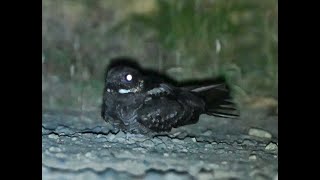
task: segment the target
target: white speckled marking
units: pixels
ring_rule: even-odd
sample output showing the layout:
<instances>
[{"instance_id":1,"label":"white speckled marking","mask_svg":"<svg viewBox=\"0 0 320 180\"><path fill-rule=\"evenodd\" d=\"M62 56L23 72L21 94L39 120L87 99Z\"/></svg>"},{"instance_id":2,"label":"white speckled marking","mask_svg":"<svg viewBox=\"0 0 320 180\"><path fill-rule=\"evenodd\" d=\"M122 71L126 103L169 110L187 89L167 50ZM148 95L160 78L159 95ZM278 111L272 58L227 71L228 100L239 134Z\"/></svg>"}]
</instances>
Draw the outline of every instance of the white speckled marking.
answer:
<instances>
[{"instance_id":1,"label":"white speckled marking","mask_svg":"<svg viewBox=\"0 0 320 180\"><path fill-rule=\"evenodd\" d=\"M148 91L147 93L153 95L151 94L157 95L155 94L160 94L161 92L165 92L165 89L161 87L159 88L155 88Z\"/></svg>"},{"instance_id":2,"label":"white speckled marking","mask_svg":"<svg viewBox=\"0 0 320 180\"><path fill-rule=\"evenodd\" d=\"M129 88L129 90L125 89L120 89L117 91L121 94L124 94L132 92Z\"/></svg>"}]
</instances>

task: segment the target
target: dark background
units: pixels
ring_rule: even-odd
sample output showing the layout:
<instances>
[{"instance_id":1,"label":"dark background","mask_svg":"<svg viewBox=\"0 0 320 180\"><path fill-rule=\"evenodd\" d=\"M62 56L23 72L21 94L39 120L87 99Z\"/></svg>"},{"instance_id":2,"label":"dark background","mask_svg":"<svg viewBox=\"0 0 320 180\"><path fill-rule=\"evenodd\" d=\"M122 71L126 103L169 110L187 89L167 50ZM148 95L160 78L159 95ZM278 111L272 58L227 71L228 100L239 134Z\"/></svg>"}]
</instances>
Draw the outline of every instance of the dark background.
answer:
<instances>
[{"instance_id":1,"label":"dark background","mask_svg":"<svg viewBox=\"0 0 320 180\"><path fill-rule=\"evenodd\" d=\"M277 114L278 101L278 2L274 0L263 0L259 1L251 0L234 1L216 0L186 1L143 0L93 1L89 0L67 1L59 1L43 0L42 5L42 105L43 109L98 111L100 107L102 97L104 72L111 58L118 56L129 56L135 58L142 67L158 70L179 81L213 78L219 76L224 76L230 85L234 96L241 109L249 108L267 110L268 113Z\"/></svg>"}]
</instances>

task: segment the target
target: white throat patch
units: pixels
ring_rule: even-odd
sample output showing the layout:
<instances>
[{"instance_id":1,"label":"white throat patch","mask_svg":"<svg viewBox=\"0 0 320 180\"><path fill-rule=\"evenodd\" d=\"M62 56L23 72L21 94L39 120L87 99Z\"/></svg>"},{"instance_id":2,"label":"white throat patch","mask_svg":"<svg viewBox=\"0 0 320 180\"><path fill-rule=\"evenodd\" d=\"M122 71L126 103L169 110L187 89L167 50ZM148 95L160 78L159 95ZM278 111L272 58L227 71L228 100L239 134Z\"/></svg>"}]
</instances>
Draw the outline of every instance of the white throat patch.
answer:
<instances>
[{"instance_id":1,"label":"white throat patch","mask_svg":"<svg viewBox=\"0 0 320 180\"><path fill-rule=\"evenodd\" d=\"M120 89L117 91L121 94L124 94L132 92L131 89Z\"/></svg>"}]
</instances>

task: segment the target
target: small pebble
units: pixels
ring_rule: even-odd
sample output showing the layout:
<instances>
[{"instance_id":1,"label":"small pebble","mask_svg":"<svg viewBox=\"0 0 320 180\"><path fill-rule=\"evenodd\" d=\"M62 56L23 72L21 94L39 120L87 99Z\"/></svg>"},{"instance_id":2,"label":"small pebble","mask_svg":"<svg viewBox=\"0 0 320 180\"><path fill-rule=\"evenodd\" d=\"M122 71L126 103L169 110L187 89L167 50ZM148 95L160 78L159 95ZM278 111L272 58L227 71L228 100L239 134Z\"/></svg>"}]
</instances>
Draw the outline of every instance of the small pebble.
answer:
<instances>
[{"instance_id":1,"label":"small pebble","mask_svg":"<svg viewBox=\"0 0 320 180\"><path fill-rule=\"evenodd\" d=\"M203 137L199 137L195 140L198 142L203 142L205 139Z\"/></svg>"},{"instance_id":2,"label":"small pebble","mask_svg":"<svg viewBox=\"0 0 320 180\"><path fill-rule=\"evenodd\" d=\"M212 131L208 130L202 134L205 136L209 136L212 135Z\"/></svg>"},{"instance_id":3,"label":"small pebble","mask_svg":"<svg viewBox=\"0 0 320 180\"><path fill-rule=\"evenodd\" d=\"M110 134L107 135L108 142L109 141L113 141L115 139L115 135L110 133Z\"/></svg>"},{"instance_id":4,"label":"small pebble","mask_svg":"<svg viewBox=\"0 0 320 180\"><path fill-rule=\"evenodd\" d=\"M61 149L57 147L51 147L50 146L49 151L54 152L61 152Z\"/></svg>"},{"instance_id":5,"label":"small pebble","mask_svg":"<svg viewBox=\"0 0 320 180\"><path fill-rule=\"evenodd\" d=\"M160 144L159 145L158 143L157 148L162 149L167 149L167 148L166 144L162 143Z\"/></svg>"},{"instance_id":6,"label":"small pebble","mask_svg":"<svg viewBox=\"0 0 320 180\"><path fill-rule=\"evenodd\" d=\"M168 157L170 155L167 153L162 154L166 157Z\"/></svg>"},{"instance_id":7,"label":"small pebble","mask_svg":"<svg viewBox=\"0 0 320 180\"><path fill-rule=\"evenodd\" d=\"M104 136L102 134L98 134L97 137L98 138L100 138Z\"/></svg>"},{"instance_id":8,"label":"small pebble","mask_svg":"<svg viewBox=\"0 0 320 180\"><path fill-rule=\"evenodd\" d=\"M154 145L154 144L151 140L147 140L143 142L142 143L141 145L145 147L153 147Z\"/></svg>"},{"instance_id":9,"label":"small pebble","mask_svg":"<svg viewBox=\"0 0 320 180\"><path fill-rule=\"evenodd\" d=\"M106 148L110 148L112 146L108 144L104 144L103 147Z\"/></svg>"},{"instance_id":10,"label":"small pebble","mask_svg":"<svg viewBox=\"0 0 320 180\"><path fill-rule=\"evenodd\" d=\"M278 146L274 143L270 142L265 148L265 150L272 151L274 151L278 149Z\"/></svg>"},{"instance_id":11,"label":"small pebble","mask_svg":"<svg viewBox=\"0 0 320 180\"><path fill-rule=\"evenodd\" d=\"M77 155L76 153L76 159L80 160L82 156L79 152Z\"/></svg>"},{"instance_id":12,"label":"small pebble","mask_svg":"<svg viewBox=\"0 0 320 180\"><path fill-rule=\"evenodd\" d=\"M192 138L193 143L194 142L197 142L196 138Z\"/></svg>"},{"instance_id":13,"label":"small pebble","mask_svg":"<svg viewBox=\"0 0 320 180\"><path fill-rule=\"evenodd\" d=\"M249 158L249 160L253 160L253 161L257 159L257 156L255 155L250 155Z\"/></svg>"},{"instance_id":14,"label":"small pebble","mask_svg":"<svg viewBox=\"0 0 320 180\"><path fill-rule=\"evenodd\" d=\"M266 138L271 139L272 137L272 135L268 132L264 130L260 129L252 128L250 128L248 133L250 136L254 136L262 138Z\"/></svg>"},{"instance_id":15,"label":"small pebble","mask_svg":"<svg viewBox=\"0 0 320 180\"><path fill-rule=\"evenodd\" d=\"M90 152L88 152L84 155L89 158L93 156L92 155Z\"/></svg>"},{"instance_id":16,"label":"small pebble","mask_svg":"<svg viewBox=\"0 0 320 180\"><path fill-rule=\"evenodd\" d=\"M185 148L184 148L180 151L183 152L187 152L189 151Z\"/></svg>"},{"instance_id":17,"label":"small pebble","mask_svg":"<svg viewBox=\"0 0 320 180\"><path fill-rule=\"evenodd\" d=\"M59 136L55 134L50 134L48 137L52 139L59 139Z\"/></svg>"},{"instance_id":18,"label":"small pebble","mask_svg":"<svg viewBox=\"0 0 320 180\"><path fill-rule=\"evenodd\" d=\"M212 148L214 146L211 144L207 144L203 147L208 148Z\"/></svg>"},{"instance_id":19,"label":"small pebble","mask_svg":"<svg viewBox=\"0 0 320 180\"><path fill-rule=\"evenodd\" d=\"M218 143L214 141L215 142L210 143L213 145L217 145Z\"/></svg>"}]
</instances>

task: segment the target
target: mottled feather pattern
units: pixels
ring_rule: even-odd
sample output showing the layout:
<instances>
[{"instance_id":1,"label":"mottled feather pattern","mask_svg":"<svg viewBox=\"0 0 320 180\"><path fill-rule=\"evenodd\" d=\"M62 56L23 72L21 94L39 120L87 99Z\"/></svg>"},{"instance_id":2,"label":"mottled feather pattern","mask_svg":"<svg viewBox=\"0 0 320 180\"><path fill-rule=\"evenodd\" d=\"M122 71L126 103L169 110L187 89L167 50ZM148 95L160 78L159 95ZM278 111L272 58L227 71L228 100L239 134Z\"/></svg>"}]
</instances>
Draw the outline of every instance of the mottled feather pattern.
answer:
<instances>
[{"instance_id":1,"label":"mottled feather pattern","mask_svg":"<svg viewBox=\"0 0 320 180\"><path fill-rule=\"evenodd\" d=\"M147 101L141 109L139 109L137 113L141 118L138 119L139 122L149 128L153 131L159 132L164 131L170 131L172 127L176 124L178 119L177 118L179 110L182 110L181 106L177 103L174 101L168 99L164 99L164 97L157 97L150 101Z\"/></svg>"},{"instance_id":2,"label":"mottled feather pattern","mask_svg":"<svg viewBox=\"0 0 320 180\"><path fill-rule=\"evenodd\" d=\"M104 119L118 128L126 132L144 134L151 133L170 132L173 128L177 128L185 125L197 123L201 114L206 114L216 116L227 116L236 117L237 115L230 112L236 109L234 105L230 100L229 90L223 87L225 85L216 84L205 86L181 87L177 87L154 76L151 78L147 75L143 74L138 70L134 68L125 66L116 66L109 70L107 74L101 114Z\"/></svg>"}]
</instances>

